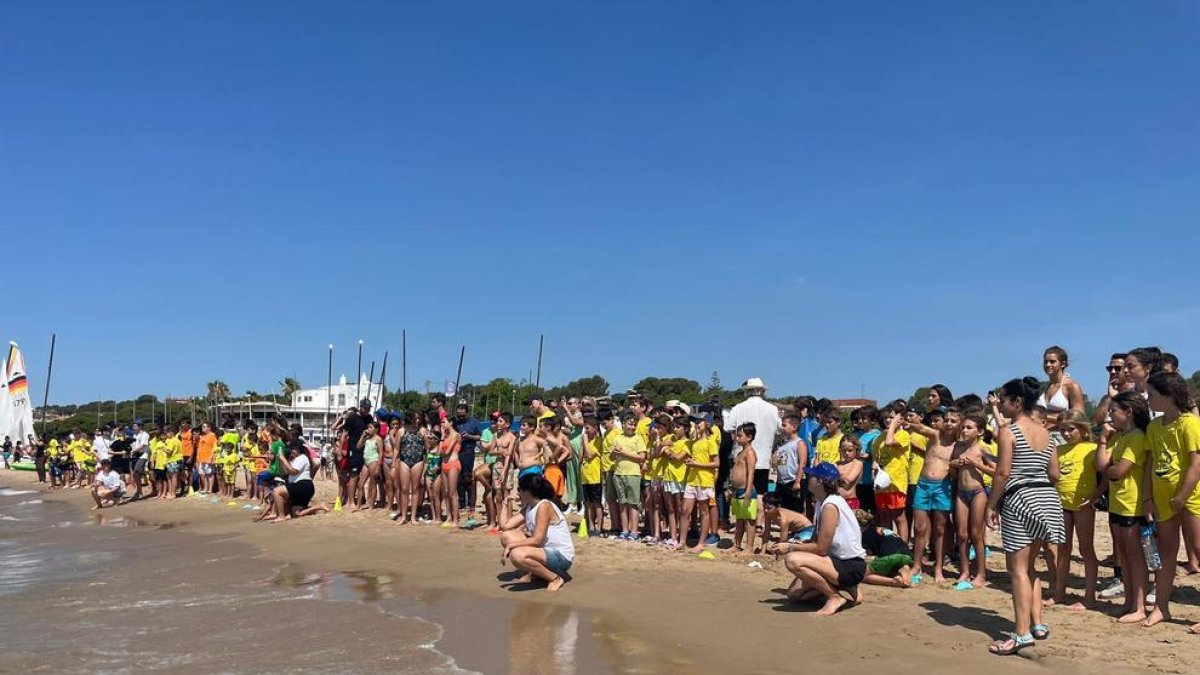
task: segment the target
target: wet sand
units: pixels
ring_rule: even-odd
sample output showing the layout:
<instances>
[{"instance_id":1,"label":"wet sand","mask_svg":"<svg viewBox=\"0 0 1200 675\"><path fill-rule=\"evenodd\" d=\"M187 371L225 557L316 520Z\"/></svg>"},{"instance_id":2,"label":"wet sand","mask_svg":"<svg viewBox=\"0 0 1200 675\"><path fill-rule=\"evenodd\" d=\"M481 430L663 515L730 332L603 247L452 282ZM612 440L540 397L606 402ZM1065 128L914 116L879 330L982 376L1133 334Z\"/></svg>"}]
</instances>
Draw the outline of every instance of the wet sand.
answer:
<instances>
[{"instance_id":1,"label":"wet sand","mask_svg":"<svg viewBox=\"0 0 1200 675\"><path fill-rule=\"evenodd\" d=\"M998 658L987 653L986 645L1012 627L1006 574L994 570L988 588L962 592L927 584L910 591L865 587L866 603L828 619L783 603L780 594L791 579L779 560L759 556L765 570L750 570L723 551L715 561L597 538L578 542L572 581L558 594L531 585L503 583L512 573L499 567L499 544L485 533L392 523L384 511L330 514L276 524L255 524L244 509L194 498L168 502L141 502L102 511L105 515L170 526L170 530L131 528L136 541L171 538L170 544L139 554L139 565L193 570L203 586L205 563L214 556L255 573L262 584L303 590L314 597L358 602L324 603L304 616L279 616L280 625L296 621L315 646L334 643L327 666L335 653L349 649L346 671L369 672L398 669L386 646L396 629L386 617L421 617L402 631L420 634L420 626L439 628L434 646L462 668L489 673L605 673L609 672L782 673L804 668L884 669L890 673L922 673L950 666L972 672L1031 672L1049 667L1060 673L1182 673L1200 658L1200 637L1186 635L1186 626L1200 619L1198 579L1181 576L1173 605L1176 622L1150 630L1113 624L1116 603L1092 612L1047 611L1053 637L1017 658ZM271 644L283 631L267 617L255 616L251 599L231 606L195 609L210 623L236 622L238 638ZM85 493L56 491L41 496L48 502L62 502L79 512L89 501ZM145 583L146 600L178 596L168 577L156 577L157 583ZM281 660L265 664L227 665L222 669L274 673ZM32 477L3 475L2 485L32 484ZM1096 539L1102 557L1110 551L1104 526ZM318 481L318 495L332 496L332 484ZM297 670L311 655L300 650L302 658L282 669ZM1003 558L993 553L988 566L1000 571ZM0 661L0 671L18 663L7 657ZM165 611L161 620L171 622L180 612ZM406 653L395 657L404 664L415 657ZM188 641L183 633L166 639Z\"/></svg>"}]
</instances>

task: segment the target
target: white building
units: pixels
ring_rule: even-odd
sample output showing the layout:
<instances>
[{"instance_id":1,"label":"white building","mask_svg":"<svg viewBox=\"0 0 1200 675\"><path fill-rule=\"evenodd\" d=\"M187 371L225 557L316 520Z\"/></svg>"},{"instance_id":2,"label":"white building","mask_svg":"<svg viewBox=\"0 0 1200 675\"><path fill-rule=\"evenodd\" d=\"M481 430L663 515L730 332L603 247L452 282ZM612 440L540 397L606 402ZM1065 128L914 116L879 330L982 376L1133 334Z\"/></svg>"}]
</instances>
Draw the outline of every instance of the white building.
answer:
<instances>
[{"instance_id":1,"label":"white building","mask_svg":"<svg viewBox=\"0 0 1200 675\"><path fill-rule=\"evenodd\" d=\"M372 412L382 407L382 385L369 382L365 374L361 374L358 385L349 383L346 376L342 375L332 387L298 390L292 394L291 405L281 405L271 401L243 402L226 402L213 407L212 419L223 420L227 414L239 424L248 417L262 424L269 418L281 413L292 423L299 423L306 437L313 439L325 439L327 428L340 413L351 407L356 407L359 400L370 399Z\"/></svg>"}]
</instances>

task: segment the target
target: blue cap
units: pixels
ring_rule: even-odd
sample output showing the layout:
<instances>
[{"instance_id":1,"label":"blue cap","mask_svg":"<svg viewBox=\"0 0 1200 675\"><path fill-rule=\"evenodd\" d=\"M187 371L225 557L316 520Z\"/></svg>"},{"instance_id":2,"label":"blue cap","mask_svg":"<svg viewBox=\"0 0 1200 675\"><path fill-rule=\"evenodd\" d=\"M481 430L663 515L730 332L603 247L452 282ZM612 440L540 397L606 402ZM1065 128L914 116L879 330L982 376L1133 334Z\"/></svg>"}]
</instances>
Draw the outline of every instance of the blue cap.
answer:
<instances>
[{"instance_id":1,"label":"blue cap","mask_svg":"<svg viewBox=\"0 0 1200 675\"><path fill-rule=\"evenodd\" d=\"M822 481L829 482L836 481L840 478L840 474L837 468L834 464L827 462L823 462L814 466L807 468L805 472L807 476L816 478Z\"/></svg>"}]
</instances>

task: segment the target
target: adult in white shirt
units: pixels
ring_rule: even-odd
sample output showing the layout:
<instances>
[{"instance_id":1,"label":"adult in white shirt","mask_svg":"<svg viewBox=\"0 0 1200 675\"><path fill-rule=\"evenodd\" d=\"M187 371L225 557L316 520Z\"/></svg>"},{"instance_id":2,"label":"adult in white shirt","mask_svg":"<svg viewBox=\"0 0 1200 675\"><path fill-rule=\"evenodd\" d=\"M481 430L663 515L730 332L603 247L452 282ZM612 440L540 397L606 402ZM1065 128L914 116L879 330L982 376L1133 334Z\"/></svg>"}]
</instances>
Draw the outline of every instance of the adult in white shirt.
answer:
<instances>
[{"instance_id":1,"label":"adult in white shirt","mask_svg":"<svg viewBox=\"0 0 1200 675\"><path fill-rule=\"evenodd\" d=\"M778 408L765 400L766 386L760 378L749 378L741 387L747 398L735 406L725 418L724 430L732 434L741 424L752 423L756 426L756 435L752 442L756 455L756 462L753 482L755 491L759 498L768 491L770 467L776 437L780 430L781 420ZM763 511L760 502L758 510L760 525Z\"/></svg>"},{"instance_id":2,"label":"adult in white shirt","mask_svg":"<svg viewBox=\"0 0 1200 675\"><path fill-rule=\"evenodd\" d=\"M328 507L321 503L309 506L316 491L311 477L313 465L306 445L300 438L294 438L288 444L288 451L279 455L281 468L287 477L286 483L274 489L271 494L271 507L258 520L276 521L276 522L289 520L293 517L300 517L328 511Z\"/></svg>"},{"instance_id":3,"label":"adult in white shirt","mask_svg":"<svg viewBox=\"0 0 1200 675\"><path fill-rule=\"evenodd\" d=\"M102 430L96 430L92 444L92 450L98 462L107 459L111 457L111 446L109 441Z\"/></svg>"},{"instance_id":4,"label":"adult in white shirt","mask_svg":"<svg viewBox=\"0 0 1200 675\"><path fill-rule=\"evenodd\" d=\"M134 424L134 436L131 444L132 472L132 480L135 487L135 493L133 499L140 499L142 495L142 484L147 474L149 451L150 436L143 428L140 422Z\"/></svg>"},{"instance_id":5,"label":"adult in white shirt","mask_svg":"<svg viewBox=\"0 0 1200 675\"><path fill-rule=\"evenodd\" d=\"M100 461L100 467L93 482L91 493L96 505L92 510L103 508L104 502L108 501L115 506L123 495L125 491L125 484L121 475L112 469L110 458L105 458Z\"/></svg>"},{"instance_id":6,"label":"adult in white shirt","mask_svg":"<svg viewBox=\"0 0 1200 675\"><path fill-rule=\"evenodd\" d=\"M796 577L788 590L788 598L794 602L807 602L824 599L824 606L817 612L817 616L831 616L850 602L857 604L862 600L858 587L867 572L866 553L862 545L862 535L858 521L845 499L838 495L839 471L835 465L825 462L809 468L806 472L813 497L818 503L815 512L813 537L810 542L799 543L787 541L773 544L771 549L777 554L786 554L785 565ZM842 596L840 592L846 592L851 599Z\"/></svg>"},{"instance_id":7,"label":"adult in white shirt","mask_svg":"<svg viewBox=\"0 0 1200 675\"><path fill-rule=\"evenodd\" d=\"M517 569L527 573L521 581L532 581L533 576L546 582L548 591L557 591L565 582L563 577L573 564L575 550L566 518L554 503L557 498L553 488L541 475L532 473L519 477L517 490L523 513L517 514L502 523L500 541L504 549L501 564L511 561Z\"/></svg>"}]
</instances>

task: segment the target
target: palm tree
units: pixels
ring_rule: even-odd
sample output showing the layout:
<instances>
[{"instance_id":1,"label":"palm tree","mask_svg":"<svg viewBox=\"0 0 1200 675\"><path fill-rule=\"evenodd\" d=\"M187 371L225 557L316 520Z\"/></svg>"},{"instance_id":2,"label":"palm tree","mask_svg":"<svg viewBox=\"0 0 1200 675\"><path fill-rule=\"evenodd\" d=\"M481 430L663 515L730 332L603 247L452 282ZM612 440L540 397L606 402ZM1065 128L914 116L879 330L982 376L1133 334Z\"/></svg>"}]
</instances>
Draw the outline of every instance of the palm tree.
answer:
<instances>
[{"instance_id":1,"label":"palm tree","mask_svg":"<svg viewBox=\"0 0 1200 675\"><path fill-rule=\"evenodd\" d=\"M231 398L231 392L229 386L221 380L214 380L206 384L207 390L207 398L212 401L218 403L225 401Z\"/></svg>"},{"instance_id":2,"label":"palm tree","mask_svg":"<svg viewBox=\"0 0 1200 675\"><path fill-rule=\"evenodd\" d=\"M280 384L282 397L287 400L289 404L294 393L302 388L300 383L296 377L287 377L278 383Z\"/></svg>"}]
</instances>

